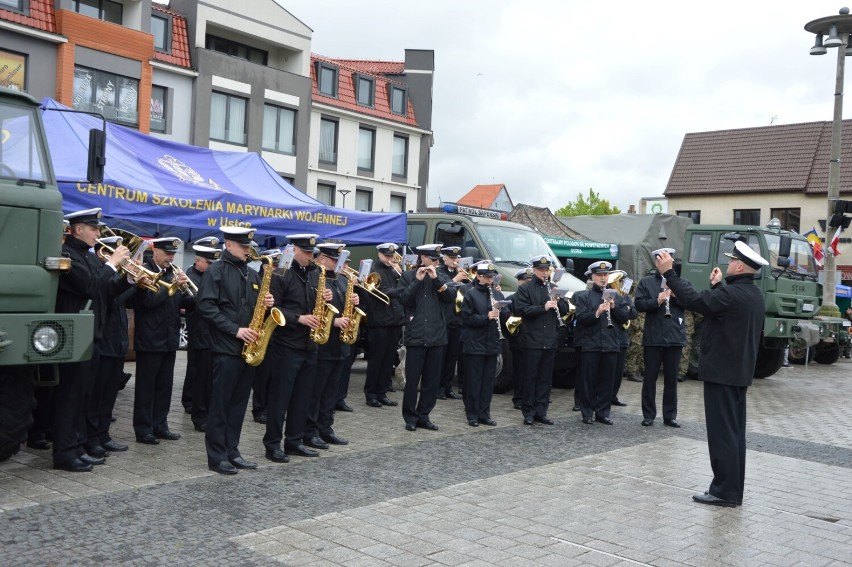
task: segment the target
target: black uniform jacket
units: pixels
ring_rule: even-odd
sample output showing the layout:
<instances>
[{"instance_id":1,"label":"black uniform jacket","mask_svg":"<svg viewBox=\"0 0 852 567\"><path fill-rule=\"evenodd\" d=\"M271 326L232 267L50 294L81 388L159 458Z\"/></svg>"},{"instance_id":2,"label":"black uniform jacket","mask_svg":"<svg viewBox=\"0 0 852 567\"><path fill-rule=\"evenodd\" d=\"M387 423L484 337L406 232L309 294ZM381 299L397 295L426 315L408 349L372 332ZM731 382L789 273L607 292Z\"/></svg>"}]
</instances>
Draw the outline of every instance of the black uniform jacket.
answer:
<instances>
[{"instance_id":1,"label":"black uniform jacket","mask_svg":"<svg viewBox=\"0 0 852 567\"><path fill-rule=\"evenodd\" d=\"M326 270L326 288L332 290L333 296L331 303L339 312L338 318L343 316L348 280L345 276L338 275L332 270ZM343 344L340 339L340 328L333 327L330 334L329 340L323 345L318 345L318 359L329 360L342 360L344 356L342 348Z\"/></svg>"},{"instance_id":2,"label":"black uniform jacket","mask_svg":"<svg viewBox=\"0 0 852 567\"><path fill-rule=\"evenodd\" d=\"M683 305L673 294L670 298L669 305L670 318L665 317L665 303L658 304L657 297L661 291L662 275L657 274L647 276L641 280L637 289L635 302L637 311L646 313L642 342L643 346L664 347L670 347L677 346L682 347L686 345L686 331L684 309Z\"/></svg>"},{"instance_id":3,"label":"black uniform jacket","mask_svg":"<svg viewBox=\"0 0 852 567\"><path fill-rule=\"evenodd\" d=\"M180 327L180 309L188 311L195 307L195 299L186 293L177 292L170 296L165 288L160 287L156 293L136 286L135 292L128 300L128 305L134 309L134 350L142 352L172 352L178 350ZM162 270L161 281L173 282L175 278L173 269ZM144 266L154 273L161 271L151 259Z\"/></svg>"},{"instance_id":4,"label":"black uniform jacket","mask_svg":"<svg viewBox=\"0 0 852 567\"><path fill-rule=\"evenodd\" d=\"M547 285L538 276L533 276L532 280L528 283L519 287L513 297L515 314L522 317L523 321L519 328L520 340L521 347L527 349L554 349L558 347L559 331L558 316L554 310L545 308L545 303L550 300L550 292ZM568 302L560 298L558 302L559 313L566 314L569 308Z\"/></svg>"},{"instance_id":5,"label":"black uniform jacket","mask_svg":"<svg viewBox=\"0 0 852 567\"><path fill-rule=\"evenodd\" d=\"M210 349L210 331L207 323L196 307L196 309L186 315L187 330L188 336L188 348L193 350ZM186 272L187 276L200 290L203 273L198 271L193 264Z\"/></svg>"},{"instance_id":6,"label":"black uniform jacket","mask_svg":"<svg viewBox=\"0 0 852 567\"><path fill-rule=\"evenodd\" d=\"M366 310L362 307L367 314L366 324L368 328L375 327L397 327L405 324L405 310L398 298L399 291L397 287L400 277L393 268L384 264L377 260L373 262L372 273L377 273L380 277L378 288L390 298L390 305L386 305L372 295L367 294Z\"/></svg>"},{"instance_id":7,"label":"black uniform jacket","mask_svg":"<svg viewBox=\"0 0 852 567\"><path fill-rule=\"evenodd\" d=\"M209 339L209 348L213 353L240 356L245 343L235 336L239 328L249 326L256 306L261 285L261 277L257 272L225 250L220 260L210 264L200 282L196 309L206 323Z\"/></svg>"},{"instance_id":8,"label":"black uniform jacket","mask_svg":"<svg viewBox=\"0 0 852 567\"><path fill-rule=\"evenodd\" d=\"M764 299L761 290L756 286L752 274L725 277L726 285L720 284L699 293L685 280L679 277L673 269L664 274L670 287L687 309L700 313L705 316L702 336L698 379L723 385L744 387L751 385L756 362L765 311Z\"/></svg>"},{"instance_id":9,"label":"black uniform jacket","mask_svg":"<svg viewBox=\"0 0 852 567\"><path fill-rule=\"evenodd\" d=\"M442 346L447 344L447 326L442 304L451 304L455 299L457 289L448 286L441 292L437 291L451 280L444 274L439 272L434 279L427 275L421 281L416 278L417 268L404 272L399 281L398 288L399 299L406 310L408 321L404 335L404 345L409 346Z\"/></svg>"},{"instance_id":10,"label":"black uniform jacket","mask_svg":"<svg viewBox=\"0 0 852 567\"><path fill-rule=\"evenodd\" d=\"M462 325L462 321L461 314L455 312L455 296L452 304L442 304L443 307L448 328L456 328ZM442 274L446 275L449 280L453 280L459 270L455 269L451 269L444 264L438 266L437 271ZM456 289L463 294L467 292L463 287L457 287Z\"/></svg>"},{"instance_id":11,"label":"black uniform jacket","mask_svg":"<svg viewBox=\"0 0 852 567\"><path fill-rule=\"evenodd\" d=\"M309 351L315 351L318 345L310 339L310 328L297 322L301 315L313 314L316 296L319 272L316 264L311 263L306 267L302 267L294 260L287 271L276 270L272 278L270 290L275 299L274 305L284 312L286 323L284 327L277 327L273 334L272 341L279 345L293 349Z\"/></svg>"},{"instance_id":12,"label":"black uniform jacket","mask_svg":"<svg viewBox=\"0 0 852 567\"><path fill-rule=\"evenodd\" d=\"M491 299L489 287L476 283L466 290L462 304L461 316L463 323L463 339L462 350L465 354L482 355L498 355L501 351L501 344L497 330L500 322L488 318L488 314L491 310ZM493 291L494 300L503 300L502 292ZM501 310L501 320L508 316L508 308L504 306Z\"/></svg>"},{"instance_id":13,"label":"black uniform jacket","mask_svg":"<svg viewBox=\"0 0 852 567\"><path fill-rule=\"evenodd\" d=\"M580 333L581 348L588 351L617 352L621 350L622 343L620 327L629 320L631 309L635 314L635 307L625 301L624 297L616 295L615 300L615 305L610 312L613 328L607 328L608 322L606 315L602 314L599 318L594 314L603 300L603 290L596 285L592 285L591 289L574 294L573 299L576 307L575 314L578 329L582 329Z\"/></svg>"},{"instance_id":14,"label":"black uniform jacket","mask_svg":"<svg viewBox=\"0 0 852 567\"><path fill-rule=\"evenodd\" d=\"M100 349L100 355L118 358L124 358L127 354L129 345L128 330L128 320L126 306L127 299L135 293L133 289L129 288L108 304L106 324L103 333L103 340L99 343ZM126 281L126 276L116 273L114 277Z\"/></svg>"},{"instance_id":15,"label":"black uniform jacket","mask_svg":"<svg viewBox=\"0 0 852 567\"><path fill-rule=\"evenodd\" d=\"M619 332L619 337L621 349L623 350L629 347L630 343L630 337L629 328L625 328L626 323L615 327ZM628 311L627 319L631 321L638 317L638 312L632 298L628 295L624 295L622 298Z\"/></svg>"}]
</instances>

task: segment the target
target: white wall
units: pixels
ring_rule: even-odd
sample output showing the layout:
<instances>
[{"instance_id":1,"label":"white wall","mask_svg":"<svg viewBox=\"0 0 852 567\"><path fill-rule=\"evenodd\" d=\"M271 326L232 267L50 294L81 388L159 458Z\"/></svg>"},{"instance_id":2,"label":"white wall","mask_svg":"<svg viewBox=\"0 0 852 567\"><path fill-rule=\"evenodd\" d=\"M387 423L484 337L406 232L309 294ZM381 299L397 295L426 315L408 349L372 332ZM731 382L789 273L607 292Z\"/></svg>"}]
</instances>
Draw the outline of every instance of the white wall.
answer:
<instances>
[{"instance_id":1,"label":"white wall","mask_svg":"<svg viewBox=\"0 0 852 567\"><path fill-rule=\"evenodd\" d=\"M170 122L167 135L151 131L152 136L182 143L189 144L191 139L191 133L193 114L193 97L192 93L193 77L175 74L155 67L153 70L152 83L158 86L163 86L173 90L170 100L172 108L167 110Z\"/></svg>"}]
</instances>

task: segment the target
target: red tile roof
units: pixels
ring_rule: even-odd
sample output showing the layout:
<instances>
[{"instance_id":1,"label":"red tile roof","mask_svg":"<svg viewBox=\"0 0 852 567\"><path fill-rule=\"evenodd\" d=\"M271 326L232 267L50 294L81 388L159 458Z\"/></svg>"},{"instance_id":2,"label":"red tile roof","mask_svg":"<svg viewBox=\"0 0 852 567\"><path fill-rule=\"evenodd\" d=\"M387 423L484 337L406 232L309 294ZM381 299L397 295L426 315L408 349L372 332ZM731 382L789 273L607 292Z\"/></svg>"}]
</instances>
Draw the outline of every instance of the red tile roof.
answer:
<instances>
[{"instance_id":1,"label":"red tile roof","mask_svg":"<svg viewBox=\"0 0 852 567\"><path fill-rule=\"evenodd\" d=\"M189 68L191 64L186 18L182 15L161 5L156 4L152 4L152 10L167 14L172 16L172 26L171 53L166 53L155 50L154 55L155 60L174 65Z\"/></svg>"},{"instance_id":2,"label":"red tile roof","mask_svg":"<svg viewBox=\"0 0 852 567\"><path fill-rule=\"evenodd\" d=\"M312 101L391 121L410 125L417 126L416 118L410 96L407 100L407 113L404 117L390 111L388 85L396 85L405 88L404 84L373 73L369 73L362 69L347 65L344 60L334 59L312 54L311 59ZM339 67L338 80L338 98L325 96L319 92L315 65L317 61L327 62ZM374 108L358 105L356 97L353 75L358 73L369 76L375 79Z\"/></svg>"},{"instance_id":3,"label":"red tile roof","mask_svg":"<svg viewBox=\"0 0 852 567\"><path fill-rule=\"evenodd\" d=\"M492 185L477 185L470 191L461 198L456 201L457 204L461 204L473 207L488 208L492 205L499 194L505 188L505 184L494 184Z\"/></svg>"},{"instance_id":4,"label":"red tile roof","mask_svg":"<svg viewBox=\"0 0 852 567\"><path fill-rule=\"evenodd\" d=\"M807 123L686 134L665 191L666 196L797 191L809 194L827 194L832 122L813 122ZM841 145L841 192L852 192L852 143ZM852 141L852 120L845 120L842 126L842 139Z\"/></svg>"},{"instance_id":5,"label":"red tile roof","mask_svg":"<svg viewBox=\"0 0 852 567\"><path fill-rule=\"evenodd\" d=\"M30 0L29 5L29 15L24 15L17 12L0 8L0 19L51 33L56 33L56 27L54 7L52 0Z\"/></svg>"},{"instance_id":6,"label":"red tile roof","mask_svg":"<svg viewBox=\"0 0 852 567\"><path fill-rule=\"evenodd\" d=\"M377 75L400 75L404 74L404 62L390 61L368 60L336 59L336 61L342 65L358 70L359 72Z\"/></svg>"}]
</instances>

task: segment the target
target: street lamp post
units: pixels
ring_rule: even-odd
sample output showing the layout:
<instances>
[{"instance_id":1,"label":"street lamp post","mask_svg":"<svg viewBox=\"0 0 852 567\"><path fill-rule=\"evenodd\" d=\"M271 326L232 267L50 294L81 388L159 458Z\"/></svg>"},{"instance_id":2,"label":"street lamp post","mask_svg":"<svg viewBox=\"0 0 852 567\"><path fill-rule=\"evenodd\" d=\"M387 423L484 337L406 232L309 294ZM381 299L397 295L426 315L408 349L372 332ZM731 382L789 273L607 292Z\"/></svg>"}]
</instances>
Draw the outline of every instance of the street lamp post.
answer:
<instances>
[{"instance_id":1,"label":"street lamp post","mask_svg":"<svg viewBox=\"0 0 852 567\"><path fill-rule=\"evenodd\" d=\"M827 48L837 48L837 59L831 146L828 188L828 203L826 221L826 237L823 296L822 306L819 312L823 315L839 317L840 313L836 303L836 258L828 245L832 240L838 228L830 226L828 221L834 213L834 206L840 195L840 167L842 116L845 59L845 55L852 55L852 51L847 50L852 24L852 17L849 13L849 9L844 7L840 10L838 15L825 17L808 22L805 26L805 30L816 35L815 45L810 50L811 55L823 55L827 53Z\"/></svg>"},{"instance_id":2,"label":"street lamp post","mask_svg":"<svg viewBox=\"0 0 852 567\"><path fill-rule=\"evenodd\" d=\"M338 191L343 197L342 207L340 208L345 208L345 205L346 197L351 191L352 190L344 189L340 189L342 190L338 190Z\"/></svg>"}]
</instances>

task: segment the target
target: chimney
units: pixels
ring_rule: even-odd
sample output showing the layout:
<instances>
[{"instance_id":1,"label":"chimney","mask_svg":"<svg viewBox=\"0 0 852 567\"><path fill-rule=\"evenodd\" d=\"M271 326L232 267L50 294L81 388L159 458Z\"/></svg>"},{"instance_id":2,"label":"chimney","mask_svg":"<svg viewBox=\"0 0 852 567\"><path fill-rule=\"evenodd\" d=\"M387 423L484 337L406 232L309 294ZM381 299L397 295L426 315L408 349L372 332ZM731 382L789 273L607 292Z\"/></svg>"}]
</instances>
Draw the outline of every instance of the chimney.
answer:
<instances>
[{"instance_id":1,"label":"chimney","mask_svg":"<svg viewBox=\"0 0 852 567\"><path fill-rule=\"evenodd\" d=\"M630 214L636 214L636 209L634 204L630 204L627 213Z\"/></svg>"}]
</instances>

